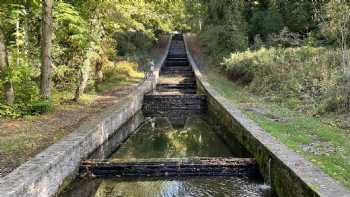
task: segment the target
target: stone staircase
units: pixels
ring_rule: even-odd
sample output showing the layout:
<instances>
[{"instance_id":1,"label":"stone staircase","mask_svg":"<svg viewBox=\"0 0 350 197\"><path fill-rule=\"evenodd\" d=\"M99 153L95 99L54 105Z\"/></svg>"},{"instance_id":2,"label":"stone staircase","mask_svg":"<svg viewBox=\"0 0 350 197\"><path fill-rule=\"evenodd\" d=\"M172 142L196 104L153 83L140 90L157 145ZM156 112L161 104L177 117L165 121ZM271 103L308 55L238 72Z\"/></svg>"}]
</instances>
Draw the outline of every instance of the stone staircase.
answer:
<instances>
[{"instance_id":1,"label":"stone staircase","mask_svg":"<svg viewBox=\"0 0 350 197\"><path fill-rule=\"evenodd\" d=\"M206 96L197 94L197 88L195 76L191 66L188 60L184 43L183 37L180 33L173 36L166 60L160 71L159 81L155 89L152 93L145 95L144 99L143 110L145 117L167 117L171 120L179 120L183 121L188 116L201 114L205 112L207 107Z\"/></svg>"}]
</instances>

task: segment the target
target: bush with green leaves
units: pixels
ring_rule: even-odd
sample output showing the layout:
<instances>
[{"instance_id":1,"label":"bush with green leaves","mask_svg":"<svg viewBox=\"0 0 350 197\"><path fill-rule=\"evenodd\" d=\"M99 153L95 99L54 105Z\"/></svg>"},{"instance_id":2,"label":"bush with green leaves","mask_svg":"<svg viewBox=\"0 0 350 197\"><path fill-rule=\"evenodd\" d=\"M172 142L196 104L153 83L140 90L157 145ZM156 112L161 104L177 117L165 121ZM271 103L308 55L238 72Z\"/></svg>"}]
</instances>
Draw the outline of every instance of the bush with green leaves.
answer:
<instances>
[{"instance_id":1,"label":"bush with green leaves","mask_svg":"<svg viewBox=\"0 0 350 197\"><path fill-rule=\"evenodd\" d=\"M103 67L103 71L105 75L105 79L108 80L115 79L113 80L120 79L126 79L130 77L134 76L138 74L138 65L137 63L132 61L128 61L124 60L125 61L119 61L115 63L111 62L107 64Z\"/></svg>"},{"instance_id":2,"label":"bush with green leaves","mask_svg":"<svg viewBox=\"0 0 350 197\"><path fill-rule=\"evenodd\" d=\"M243 16L243 10L244 0L234 1L229 0L221 1L211 0L209 1L203 2L206 12L204 18L204 22L202 31L200 33L200 37L202 42L206 47L210 55L218 59L220 59L234 51L245 50L248 46L247 24Z\"/></svg>"},{"instance_id":3,"label":"bush with green leaves","mask_svg":"<svg viewBox=\"0 0 350 197\"><path fill-rule=\"evenodd\" d=\"M263 96L276 102L283 102L289 104L290 107L315 113L338 109L340 105L334 106L334 101L343 102L347 101L347 96L338 91L340 86L345 83L342 77L339 55L341 53L337 50L324 48L304 47L298 47L296 48L262 48L256 51L249 51L233 53L230 57L224 59L222 65L228 76L232 80L236 81L245 86L252 92Z\"/></svg>"}]
</instances>

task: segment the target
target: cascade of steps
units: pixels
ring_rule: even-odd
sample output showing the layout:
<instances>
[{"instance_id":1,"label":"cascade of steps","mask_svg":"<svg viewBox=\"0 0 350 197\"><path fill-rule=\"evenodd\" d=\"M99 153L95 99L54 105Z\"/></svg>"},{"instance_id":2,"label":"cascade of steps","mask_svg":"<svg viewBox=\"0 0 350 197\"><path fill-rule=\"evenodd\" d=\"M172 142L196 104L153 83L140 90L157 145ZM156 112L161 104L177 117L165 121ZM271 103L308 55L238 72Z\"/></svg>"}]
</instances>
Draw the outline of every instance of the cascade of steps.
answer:
<instances>
[{"instance_id":1,"label":"cascade of steps","mask_svg":"<svg viewBox=\"0 0 350 197\"><path fill-rule=\"evenodd\" d=\"M144 98L143 110L145 117L167 117L171 120L178 119L183 121L184 117L191 115L199 115L206 111L206 96L197 94L197 88L195 76L192 68L188 60L184 42L182 34L177 34L173 36L166 60L160 71L159 80L155 90L151 94L146 94Z\"/></svg>"}]
</instances>

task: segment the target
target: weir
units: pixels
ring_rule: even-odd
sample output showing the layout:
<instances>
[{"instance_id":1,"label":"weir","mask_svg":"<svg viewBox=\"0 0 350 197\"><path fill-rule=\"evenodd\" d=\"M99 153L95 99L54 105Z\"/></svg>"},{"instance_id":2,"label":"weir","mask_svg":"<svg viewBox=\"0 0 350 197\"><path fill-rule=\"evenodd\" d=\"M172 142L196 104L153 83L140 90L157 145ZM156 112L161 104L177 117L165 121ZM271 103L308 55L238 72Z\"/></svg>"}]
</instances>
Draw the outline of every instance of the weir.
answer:
<instances>
[{"instance_id":1,"label":"weir","mask_svg":"<svg viewBox=\"0 0 350 197\"><path fill-rule=\"evenodd\" d=\"M166 117L170 119L175 126L183 126L185 123L186 117L205 113L207 108L206 97L205 95L197 93L197 86L195 76L192 67L189 63L184 43L183 35L181 34L174 35L170 45L169 51L165 61L160 71L158 84L156 85L156 89L144 96L144 101L142 111L146 117Z\"/></svg>"},{"instance_id":2,"label":"weir","mask_svg":"<svg viewBox=\"0 0 350 197\"><path fill-rule=\"evenodd\" d=\"M99 177L178 177L199 176L253 176L258 173L255 160L248 158L219 158L211 157L205 158L197 157L191 158L169 158L141 159L120 159L104 160L100 161L96 160L88 160L81 163L80 172L84 177L88 176Z\"/></svg>"}]
</instances>

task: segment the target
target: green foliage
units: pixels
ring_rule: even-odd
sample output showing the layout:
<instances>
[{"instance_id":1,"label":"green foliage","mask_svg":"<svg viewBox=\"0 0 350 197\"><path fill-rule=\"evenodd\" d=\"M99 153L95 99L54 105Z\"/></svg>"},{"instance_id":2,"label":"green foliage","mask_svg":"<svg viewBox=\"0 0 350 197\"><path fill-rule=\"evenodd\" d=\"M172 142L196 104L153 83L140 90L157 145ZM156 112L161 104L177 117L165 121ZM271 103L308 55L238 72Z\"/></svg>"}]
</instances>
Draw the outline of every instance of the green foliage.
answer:
<instances>
[{"instance_id":1,"label":"green foliage","mask_svg":"<svg viewBox=\"0 0 350 197\"><path fill-rule=\"evenodd\" d=\"M332 113L330 117L320 118L316 116L309 116L302 112L298 112L287 108L283 105L277 104L273 102L268 102L261 97L247 92L245 88L238 86L231 81L227 80L221 75L215 72L209 72L207 76L212 86L224 97L236 104L237 107L251 119L260 125L266 131L272 134L276 139L285 144L298 153L302 155L318 166L325 172L332 177L338 180L348 187L350 187L350 181L348 177L350 176L350 167L348 161L350 153L349 133L347 129L341 129L335 126L334 122L338 121ZM251 110L252 107L264 110L267 114ZM271 119L271 115L283 121L276 121L276 119ZM314 151L303 148L306 146L311 147Z\"/></svg>"},{"instance_id":2,"label":"green foliage","mask_svg":"<svg viewBox=\"0 0 350 197\"><path fill-rule=\"evenodd\" d=\"M317 20L315 20L315 16L318 8L324 3L321 1L308 1L286 0L259 0L257 1L246 1L244 15L249 24L249 39L252 43L256 35L260 35L265 42L267 40L270 34L276 34L280 32L284 27L288 28L292 33L296 33L300 34L304 36L308 33L312 31L317 31Z\"/></svg>"},{"instance_id":3,"label":"green foliage","mask_svg":"<svg viewBox=\"0 0 350 197\"><path fill-rule=\"evenodd\" d=\"M267 42L269 46L290 47L297 47L302 45L303 44L304 44L300 37L301 36L297 33L290 32L288 28L286 27L285 27L277 34L273 33L268 36L268 38Z\"/></svg>"},{"instance_id":4,"label":"green foliage","mask_svg":"<svg viewBox=\"0 0 350 197\"><path fill-rule=\"evenodd\" d=\"M53 104L51 100L39 100L32 103L28 106L28 111L27 113L31 115L36 115L45 113L50 112L53 110Z\"/></svg>"},{"instance_id":5,"label":"green foliage","mask_svg":"<svg viewBox=\"0 0 350 197\"><path fill-rule=\"evenodd\" d=\"M47 113L53 111L53 105L52 101L48 100L35 100L35 101L23 103L17 103L13 106L11 106L5 105L0 103L0 118L19 118L25 116L30 116L42 114Z\"/></svg>"},{"instance_id":6,"label":"green foliage","mask_svg":"<svg viewBox=\"0 0 350 197\"><path fill-rule=\"evenodd\" d=\"M273 33L278 33L283 27L283 20L281 15L275 7L270 7L272 8L264 9L254 9L251 17L249 20L249 33L250 37L255 37L253 36L259 35L265 40L268 36L269 35Z\"/></svg>"},{"instance_id":7,"label":"green foliage","mask_svg":"<svg viewBox=\"0 0 350 197\"><path fill-rule=\"evenodd\" d=\"M321 33L325 36L330 40L337 41L341 44L343 38L344 39L349 39L350 31L349 33L350 23L350 3L344 0L337 1L335 0L331 0L322 7L318 17L320 24Z\"/></svg>"},{"instance_id":8,"label":"green foliage","mask_svg":"<svg viewBox=\"0 0 350 197\"><path fill-rule=\"evenodd\" d=\"M135 54L142 51L148 50L154 45L156 38L154 37L149 37L145 34L141 32L132 32L129 31L125 32L120 32L116 33L114 37L116 41L117 45L116 49L118 53L119 56L123 56Z\"/></svg>"},{"instance_id":9,"label":"green foliage","mask_svg":"<svg viewBox=\"0 0 350 197\"><path fill-rule=\"evenodd\" d=\"M180 31L184 32L192 30L198 32L210 55L220 60L233 52L236 54L225 60L224 64L230 78L237 80L260 92L271 90L275 94L279 91L291 98L291 95L297 95L297 99L290 99L293 104L301 102L300 95L305 94L317 99L337 94L338 100L328 99L339 104L328 105L325 99L320 99L324 109L328 106L341 106L349 96L340 93L345 87L331 93L330 88L337 89L333 84L343 87L346 80L335 79L338 74L339 68L336 63L337 55L341 56L343 68L350 61L346 52L347 48L349 19L349 3L345 1L254 0L221 0L173 0L169 1L159 0L104 0L100 1L88 0L59 0L54 2L54 11L52 60L54 65L53 82L55 91L74 91L81 78L81 71L88 72L85 76L89 76L88 85L93 84L96 77L94 72L100 64L106 78L113 78L117 75L124 76L135 71L132 63L120 63L120 60L137 60L136 55L140 56L151 48L163 32ZM16 97L13 110L27 111L33 103L40 101L38 86L40 78L40 51L42 2L38 0L17 1L3 0L0 6L0 27L5 32L10 68L0 83L12 79ZM330 41L341 43L342 53L337 50L331 54L328 49L319 49L300 46L317 46L322 35ZM314 96L308 89L324 89L325 85L316 84L330 81L333 83L319 96ZM317 64L322 65L328 78L316 76ZM239 52L246 50L250 44L253 49L263 49L256 51ZM293 76L287 83L282 83L281 78ZM300 87L306 88L308 93L301 93ZM282 49L277 47L299 47L294 49ZM274 48L264 50L264 46ZM324 65L329 64L329 69ZM263 82L260 87L258 82ZM0 97L5 97L1 92Z\"/></svg>"},{"instance_id":10,"label":"green foliage","mask_svg":"<svg viewBox=\"0 0 350 197\"><path fill-rule=\"evenodd\" d=\"M136 62L128 61L120 61L116 63L112 63L112 62L108 64L103 67L103 71L107 80L110 79L116 79L116 78L120 79L132 77L139 75L141 73L138 73L137 68L138 70L138 65Z\"/></svg>"},{"instance_id":11,"label":"green foliage","mask_svg":"<svg viewBox=\"0 0 350 197\"><path fill-rule=\"evenodd\" d=\"M315 22L314 17L316 11L315 9L317 1L313 1L287 0L276 0L276 6L280 15L282 16L284 25L289 28L291 32L300 33L302 34L315 29L317 26L316 20Z\"/></svg>"},{"instance_id":12,"label":"green foliage","mask_svg":"<svg viewBox=\"0 0 350 197\"><path fill-rule=\"evenodd\" d=\"M0 118L17 118L21 116L21 114L14 108L10 106L6 105L0 103Z\"/></svg>"},{"instance_id":13,"label":"green foliage","mask_svg":"<svg viewBox=\"0 0 350 197\"><path fill-rule=\"evenodd\" d=\"M80 80L81 72L89 72L83 76L89 76L87 86L94 84L96 67L102 64L102 70L107 78L119 79L139 75L133 63L126 63L122 65L112 63L125 59L136 59L135 55L147 52L154 44L162 33L177 30L181 31L188 30L186 4L185 0L174 0L170 1L158 0L153 1L143 0L105 0L101 1L87 0L59 0L54 2L53 21L52 61L54 70L52 79L54 92L73 92ZM5 112L1 116L17 117L29 114L39 114L50 110L50 104L40 100L38 86L40 79L41 50L42 2L38 0L16 1L3 0L0 5L0 27L6 35L6 42L9 59L9 68L5 78L0 79L0 86L5 81L10 79L13 83L15 94L15 104L11 107L2 107L0 111ZM0 103L4 103L3 90L0 94ZM110 65L117 65L117 70L110 69Z\"/></svg>"},{"instance_id":14,"label":"green foliage","mask_svg":"<svg viewBox=\"0 0 350 197\"><path fill-rule=\"evenodd\" d=\"M248 44L247 36L246 31L246 23L243 19L242 12L243 14L243 1L232 1L230 0L220 1L211 0L203 3L206 7L207 11L204 22L203 30L200 36L203 42L207 45L209 53L213 56L219 58L228 54L233 51L242 50L247 48Z\"/></svg>"},{"instance_id":15,"label":"green foliage","mask_svg":"<svg viewBox=\"0 0 350 197\"><path fill-rule=\"evenodd\" d=\"M332 104L327 101L336 101L343 102L339 98L339 94L336 90L341 84L340 76L342 76L340 65L340 60L336 58L340 52L331 50L324 48L300 47L298 48L271 48L269 49L263 48L257 51L249 51L233 53L229 58L226 58L222 64L229 78L239 82L244 85L252 92L269 97L272 101L279 102L289 103L290 107L312 112L315 113L330 110Z\"/></svg>"}]
</instances>

